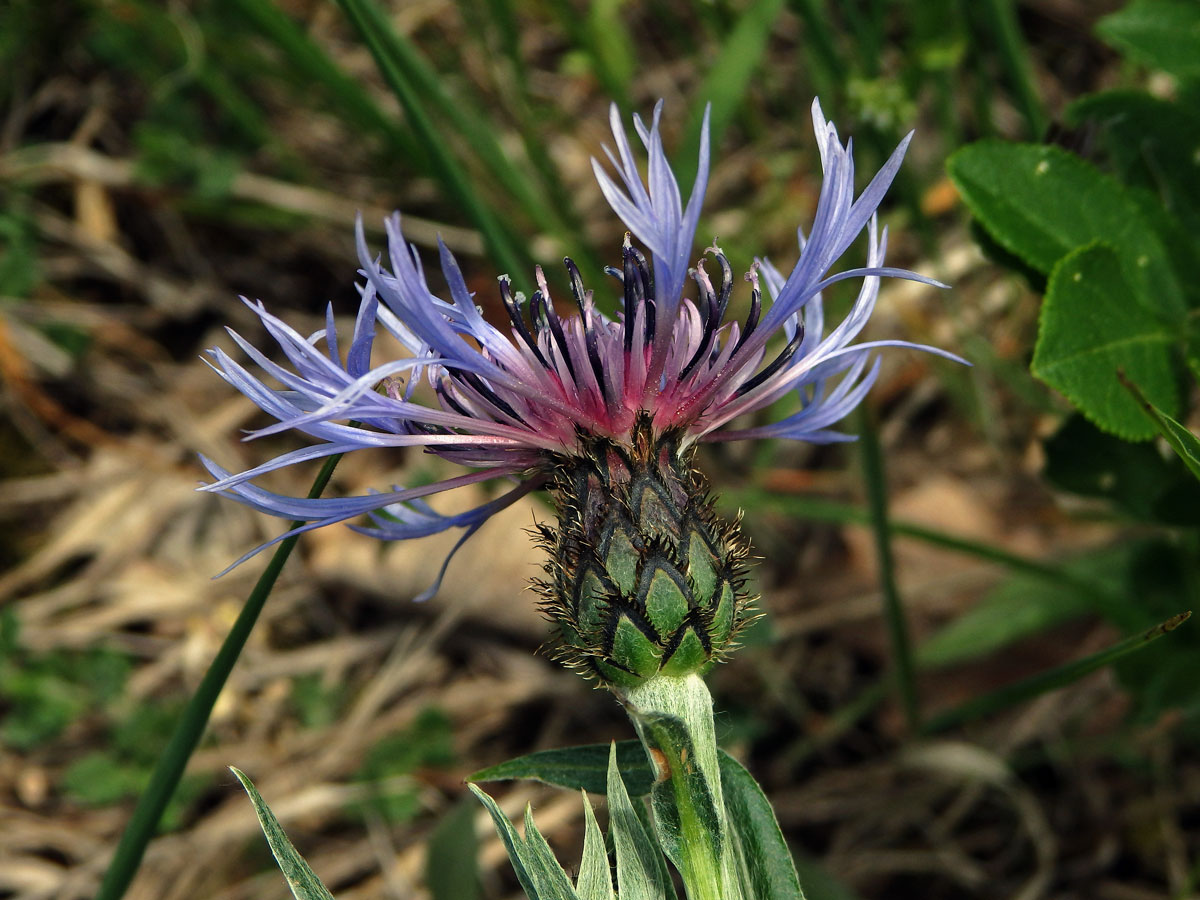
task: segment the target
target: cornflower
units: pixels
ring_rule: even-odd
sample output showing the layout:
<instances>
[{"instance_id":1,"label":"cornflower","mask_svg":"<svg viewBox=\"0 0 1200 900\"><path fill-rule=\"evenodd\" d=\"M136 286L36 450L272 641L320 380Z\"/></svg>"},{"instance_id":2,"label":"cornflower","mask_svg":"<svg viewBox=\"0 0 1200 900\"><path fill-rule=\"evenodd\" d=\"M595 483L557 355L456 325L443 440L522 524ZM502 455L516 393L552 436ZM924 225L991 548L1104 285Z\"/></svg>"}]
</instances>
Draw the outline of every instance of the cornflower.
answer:
<instances>
[{"instance_id":1,"label":"cornflower","mask_svg":"<svg viewBox=\"0 0 1200 900\"><path fill-rule=\"evenodd\" d=\"M501 275L498 289L510 318L505 329L485 321L450 250L439 241L440 264L450 299L431 293L416 248L405 240L399 213L386 222L391 271L371 255L358 221L361 304L344 358L330 307L324 329L306 337L256 303L247 301L292 367L277 364L232 330L231 337L258 367L285 387L278 391L218 348L208 353L220 376L278 421L247 438L298 430L319 442L235 475L202 457L215 481L204 486L261 511L304 523L245 555L235 565L287 536L366 515L356 530L386 540L407 540L461 527L464 531L455 551L491 516L538 488L548 489L558 511L558 528L541 526L549 579L538 582L544 606L558 627L564 661L605 682L633 685L656 673L680 674L705 668L728 651L751 606L744 589L746 546L736 525L716 517L704 480L691 464L697 443L772 437L821 443L853 439L832 427L860 402L879 374L878 348L907 346L959 360L942 350L898 340L854 342L872 313L883 276L945 286L927 277L883 264L888 231L877 226L876 211L899 167L912 134L905 138L862 193L855 197L852 150L813 102L812 116L824 177L812 228L799 236L800 258L786 277L765 258L749 268L750 306L744 321L727 320L734 270L715 242L702 255L715 263L715 277L690 256L709 174L709 122L705 113L696 179L685 206L663 149L658 102L649 128L639 116L632 121L649 160L645 181L615 104L609 114L616 151L604 149L617 177L592 159L600 189L627 229L619 268L606 269L622 286L623 308L614 318L601 313L571 258L564 261L576 313L560 315L540 266L535 271L536 289L527 300ZM437 483L339 498L303 499L272 493L252 483L258 476L280 468L362 448L418 447L462 466L465 472ZM461 514L439 515L425 497L496 478L513 483L502 495ZM826 334L821 291L847 278L863 280L849 314ZM372 346L380 328L396 339L410 355L372 366ZM867 234L867 265L827 274L864 229ZM796 411L770 424L747 424L750 415L791 394ZM421 402L414 391L422 380L432 386L437 403ZM695 283L695 299L684 295L688 280Z\"/></svg>"}]
</instances>

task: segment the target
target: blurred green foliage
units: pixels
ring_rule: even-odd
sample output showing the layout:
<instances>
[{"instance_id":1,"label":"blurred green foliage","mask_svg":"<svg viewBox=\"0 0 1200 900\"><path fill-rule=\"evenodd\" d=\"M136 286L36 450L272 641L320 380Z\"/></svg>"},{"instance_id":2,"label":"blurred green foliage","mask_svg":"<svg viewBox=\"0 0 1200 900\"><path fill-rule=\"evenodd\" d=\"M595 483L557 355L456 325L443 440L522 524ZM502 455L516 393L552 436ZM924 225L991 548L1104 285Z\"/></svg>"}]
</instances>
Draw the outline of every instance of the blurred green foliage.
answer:
<instances>
[{"instance_id":1,"label":"blurred green foliage","mask_svg":"<svg viewBox=\"0 0 1200 900\"><path fill-rule=\"evenodd\" d=\"M445 712L431 706L420 712L411 726L403 731L385 737L370 750L358 771L357 780L367 783L373 792L369 800L355 807L360 813L380 816L393 825L409 821L420 811L419 782L406 778L422 768L446 768L455 762L451 722Z\"/></svg>"}]
</instances>

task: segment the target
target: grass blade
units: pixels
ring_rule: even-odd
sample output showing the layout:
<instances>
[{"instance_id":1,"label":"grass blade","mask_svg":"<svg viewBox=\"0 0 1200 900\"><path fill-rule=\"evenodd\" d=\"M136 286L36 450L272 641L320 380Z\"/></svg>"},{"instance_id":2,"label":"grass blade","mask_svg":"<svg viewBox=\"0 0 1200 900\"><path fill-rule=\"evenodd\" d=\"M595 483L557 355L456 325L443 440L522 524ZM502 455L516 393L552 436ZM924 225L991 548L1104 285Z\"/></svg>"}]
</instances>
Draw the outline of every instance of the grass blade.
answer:
<instances>
[{"instance_id":1,"label":"grass blade","mask_svg":"<svg viewBox=\"0 0 1200 900\"><path fill-rule=\"evenodd\" d=\"M859 419L862 424L860 441L861 459L878 559L880 582L892 651L897 686L908 726L915 734L920 724L919 702L917 694L913 656L904 611L896 582L887 507L887 487L883 457L876 427L865 408Z\"/></svg>"},{"instance_id":2,"label":"grass blade","mask_svg":"<svg viewBox=\"0 0 1200 900\"><path fill-rule=\"evenodd\" d=\"M428 151L432 170L451 199L459 204L479 229L497 265L517 278L532 269L532 262L523 245L511 236L494 213L479 196L466 172L452 153L430 117L421 98L425 97L461 129L470 116L465 116L432 72L420 60L413 48L397 34L389 22L371 0L338 0L339 4L370 50L383 77L404 108L409 122L419 141ZM482 126L477 123L467 127L478 138L473 147L478 154L483 147L482 160L507 172L511 171L497 145L494 153L487 149L489 142L478 139ZM511 189L516 181L505 183Z\"/></svg>"},{"instance_id":3,"label":"grass blade","mask_svg":"<svg viewBox=\"0 0 1200 900\"><path fill-rule=\"evenodd\" d=\"M932 717L925 725L923 731L928 734L950 729L1065 686L1144 647L1183 624L1192 614L1188 611L1176 615L1149 630L1121 641L1102 651L1071 662L975 698L957 707Z\"/></svg>"}]
</instances>

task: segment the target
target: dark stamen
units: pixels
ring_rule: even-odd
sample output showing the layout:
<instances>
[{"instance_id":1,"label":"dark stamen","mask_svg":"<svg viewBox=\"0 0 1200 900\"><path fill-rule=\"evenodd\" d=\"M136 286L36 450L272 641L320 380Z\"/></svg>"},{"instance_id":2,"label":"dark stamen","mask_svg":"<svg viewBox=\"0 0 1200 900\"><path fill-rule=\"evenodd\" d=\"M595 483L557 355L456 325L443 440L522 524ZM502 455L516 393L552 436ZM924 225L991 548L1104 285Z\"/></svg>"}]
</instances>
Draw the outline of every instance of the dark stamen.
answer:
<instances>
[{"instance_id":1,"label":"dark stamen","mask_svg":"<svg viewBox=\"0 0 1200 900\"><path fill-rule=\"evenodd\" d=\"M585 311L586 294L580 273L576 265L570 257L564 257L564 264L568 272L572 294L574 299L581 311Z\"/></svg>"},{"instance_id":2,"label":"dark stamen","mask_svg":"<svg viewBox=\"0 0 1200 900\"><path fill-rule=\"evenodd\" d=\"M723 319L731 294L733 286L733 273L732 268L724 254L717 250L714 255L722 271L722 277L717 306L717 314L718 322Z\"/></svg>"},{"instance_id":3,"label":"dark stamen","mask_svg":"<svg viewBox=\"0 0 1200 900\"><path fill-rule=\"evenodd\" d=\"M523 423L523 419L512 407L493 392L477 374L461 370L451 374L452 377L473 389L494 407L515 420Z\"/></svg>"},{"instance_id":4,"label":"dark stamen","mask_svg":"<svg viewBox=\"0 0 1200 900\"><path fill-rule=\"evenodd\" d=\"M782 352L765 368L737 389L736 395L740 396L759 386L785 366L791 361L804 338L804 330L802 321L794 335Z\"/></svg>"},{"instance_id":5,"label":"dark stamen","mask_svg":"<svg viewBox=\"0 0 1200 900\"><path fill-rule=\"evenodd\" d=\"M640 256L630 243L627 233L623 249L623 274L625 314L624 329L624 348L626 353L632 352L633 330L637 309L645 303L645 288L646 282L637 268L637 256Z\"/></svg>"},{"instance_id":6,"label":"dark stamen","mask_svg":"<svg viewBox=\"0 0 1200 900\"><path fill-rule=\"evenodd\" d=\"M761 314L761 291L757 286L752 290L751 301L751 308L746 320L742 333L740 334L738 342L733 351L735 353L739 350L756 328Z\"/></svg>"},{"instance_id":7,"label":"dark stamen","mask_svg":"<svg viewBox=\"0 0 1200 900\"><path fill-rule=\"evenodd\" d=\"M458 401L447 387L445 380L440 380L435 387L435 392L441 400L455 412L465 417L474 418Z\"/></svg>"},{"instance_id":8,"label":"dark stamen","mask_svg":"<svg viewBox=\"0 0 1200 900\"><path fill-rule=\"evenodd\" d=\"M519 304L512 296L510 290L510 283L507 277L499 278L502 297L513 325L520 337L533 353L546 370L552 368L543 355L525 323Z\"/></svg>"},{"instance_id":9,"label":"dark stamen","mask_svg":"<svg viewBox=\"0 0 1200 900\"><path fill-rule=\"evenodd\" d=\"M598 337L593 324L594 311L589 296L584 288L579 270L571 258L565 257L564 263L569 275L573 296L581 311L581 318L588 358L602 397L608 403L608 394L605 382L603 367L598 347Z\"/></svg>"},{"instance_id":10,"label":"dark stamen","mask_svg":"<svg viewBox=\"0 0 1200 900\"><path fill-rule=\"evenodd\" d=\"M681 371L679 377L681 379L686 378L710 349L720 324L720 318L716 313L716 297L712 289L711 282L701 266L691 272L698 287L698 305L702 316L703 330L702 336L692 357Z\"/></svg>"},{"instance_id":11,"label":"dark stamen","mask_svg":"<svg viewBox=\"0 0 1200 900\"><path fill-rule=\"evenodd\" d=\"M554 311L548 296L540 290L536 290L531 298L531 308L535 321L541 320L541 324L548 327L555 342L558 346L562 357L572 378L575 378L575 373L560 320Z\"/></svg>"}]
</instances>

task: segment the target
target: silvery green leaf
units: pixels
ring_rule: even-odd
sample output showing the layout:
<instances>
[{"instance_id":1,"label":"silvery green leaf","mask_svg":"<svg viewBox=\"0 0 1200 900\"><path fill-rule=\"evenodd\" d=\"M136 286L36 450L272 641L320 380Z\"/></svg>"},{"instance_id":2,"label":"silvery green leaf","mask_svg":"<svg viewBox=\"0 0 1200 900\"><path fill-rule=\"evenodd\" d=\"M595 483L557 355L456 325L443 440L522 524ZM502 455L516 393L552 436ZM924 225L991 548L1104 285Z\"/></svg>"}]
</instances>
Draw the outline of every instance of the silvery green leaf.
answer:
<instances>
[{"instance_id":1,"label":"silvery green leaf","mask_svg":"<svg viewBox=\"0 0 1200 900\"><path fill-rule=\"evenodd\" d=\"M611 830L616 858L618 888L622 900L665 900L665 891L662 878L661 854L640 821L633 807L617 767L616 744L611 747L608 774L608 798Z\"/></svg>"},{"instance_id":2,"label":"silvery green leaf","mask_svg":"<svg viewBox=\"0 0 1200 900\"><path fill-rule=\"evenodd\" d=\"M331 894L291 843L278 821L246 775L235 767L229 767L246 791L253 805L261 827L274 857L296 900L334 900Z\"/></svg>"},{"instance_id":3,"label":"silvery green leaf","mask_svg":"<svg viewBox=\"0 0 1200 900\"><path fill-rule=\"evenodd\" d=\"M739 762L721 750L719 757L728 829L736 848L744 896L758 900L804 900L791 853L783 837L770 804L755 780Z\"/></svg>"},{"instance_id":4,"label":"silvery green leaf","mask_svg":"<svg viewBox=\"0 0 1200 900\"><path fill-rule=\"evenodd\" d=\"M713 800L713 793L706 775L696 763L697 753L686 724L681 719L665 715L648 715L643 720L643 737L660 755L661 765L680 772L655 784L651 793L656 834L663 850L678 868L683 864L680 843L685 837L680 823L678 803L685 801L692 805L702 824L702 835L709 845L706 851L716 858L721 856L723 841L723 821Z\"/></svg>"},{"instance_id":5,"label":"silvery green leaf","mask_svg":"<svg viewBox=\"0 0 1200 900\"><path fill-rule=\"evenodd\" d=\"M607 791L607 771L610 748L608 744L593 744L539 751L504 762L473 773L467 780L473 782L518 779L529 779L574 790L582 788L590 793L603 794ZM618 765L630 796L643 796L651 791L653 774L641 743L635 740L617 742Z\"/></svg>"},{"instance_id":6,"label":"silvery green leaf","mask_svg":"<svg viewBox=\"0 0 1200 900\"><path fill-rule=\"evenodd\" d=\"M524 842L507 817L491 797L471 783L467 786L486 808L492 818L518 879L530 900L550 900L538 892L537 887L528 865L528 852Z\"/></svg>"},{"instance_id":7,"label":"silvery green leaf","mask_svg":"<svg viewBox=\"0 0 1200 900\"><path fill-rule=\"evenodd\" d=\"M581 791L585 815L585 830L583 852L576 888L579 900L614 900L612 876L604 839L585 791Z\"/></svg>"},{"instance_id":8,"label":"silvery green leaf","mask_svg":"<svg viewBox=\"0 0 1200 900\"><path fill-rule=\"evenodd\" d=\"M525 844L530 868L539 887L540 895L551 900L578 900L574 887L543 836L537 828L533 820L531 807L527 804L524 818L525 830Z\"/></svg>"}]
</instances>

